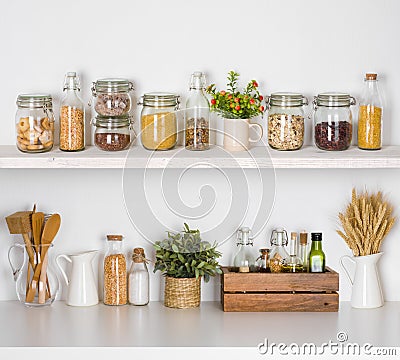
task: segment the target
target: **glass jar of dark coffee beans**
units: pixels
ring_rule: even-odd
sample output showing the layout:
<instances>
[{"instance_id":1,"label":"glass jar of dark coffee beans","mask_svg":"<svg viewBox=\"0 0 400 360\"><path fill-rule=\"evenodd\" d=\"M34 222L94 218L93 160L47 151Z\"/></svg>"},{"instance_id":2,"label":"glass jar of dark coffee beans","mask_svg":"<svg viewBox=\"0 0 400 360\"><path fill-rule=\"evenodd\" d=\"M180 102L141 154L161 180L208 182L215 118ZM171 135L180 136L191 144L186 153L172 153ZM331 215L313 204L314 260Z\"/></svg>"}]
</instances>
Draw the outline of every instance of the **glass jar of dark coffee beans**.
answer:
<instances>
[{"instance_id":1,"label":"glass jar of dark coffee beans","mask_svg":"<svg viewBox=\"0 0 400 360\"><path fill-rule=\"evenodd\" d=\"M330 151L340 151L348 149L351 144L352 138L352 114L350 108L350 106L357 104L355 98L346 93L322 93L314 97L313 106L314 104L314 137L316 146L320 149Z\"/></svg>"},{"instance_id":2,"label":"glass jar of dark coffee beans","mask_svg":"<svg viewBox=\"0 0 400 360\"><path fill-rule=\"evenodd\" d=\"M135 133L132 127L131 116L106 117L98 115L94 120L93 124L96 128L94 136L94 142L97 148L106 151L119 151L128 149L135 137Z\"/></svg>"}]
</instances>

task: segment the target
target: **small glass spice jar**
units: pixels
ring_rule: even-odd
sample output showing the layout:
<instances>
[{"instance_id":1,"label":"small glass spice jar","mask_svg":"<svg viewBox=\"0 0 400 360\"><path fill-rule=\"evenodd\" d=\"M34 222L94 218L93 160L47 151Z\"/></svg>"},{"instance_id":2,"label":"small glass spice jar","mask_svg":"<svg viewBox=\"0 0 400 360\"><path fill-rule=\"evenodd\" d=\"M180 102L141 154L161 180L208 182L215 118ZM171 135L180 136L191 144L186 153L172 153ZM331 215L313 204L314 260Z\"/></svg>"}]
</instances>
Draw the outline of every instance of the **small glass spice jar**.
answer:
<instances>
[{"instance_id":1,"label":"small glass spice jar","mask_svg":"<svg viewBox=\"0 0 400 360\"><path fill-rule=\"evenodd\" d=\"M34 153L46 152L52 149L54 142L54 115L52 107L52 97L48 94L20 94L17 99L17 104L18 108L16 114L16 144L18 149L23 152Z\"/></svg>"},{"instance_id":2,"label":"small glass spice jar","mask_svg":"<svg viewBox=\"0 0 400 360\"><path fill-rule=\"evenodd\" d=\"M97 148L106 151L119 151L128 149L136 135L132 127L132 118L128 115L116 117L104 117L99 115L93 120L93 125L96 127L94 135L94 142Z\"/></svg>"},{"instance_id":3,"label":"small glass spice jar","mask_svg":"<svg viewBox=\"0 0 400 360\"><path fill-rule=\"evenodd\" d=\"M140 306L149 304L149 274L146 263L147 262L143 248L134 248L132 258L132 264L130 270L128 274L128 296L130 304Z\"/></svg>"},{"instance_id":4,"label":"small glass spice jar","mask_svg":"<svg viewBox=\"0 0 400 360\"><path fill-rule=\"evenodd\" d=\"M357 104L355 98L348 94L340 93L322 93L315 97L313 103L314 107L314 129L315 143L317 147L323 150L334 151L339 151L348 149L351 144L352 138L352 114L349 106Z\"/></svg>"},{"instance_id":5,"label":"small glass spice jar","mask_svg":"<svg viewBox=\"0 0 400 360\"><path fill-rule=\"evenodd\" d=\"M260 254L258 258L256 259L256 263L257 271L260 272L268 272L269 266L268 267L269 255L270 249L266 248L261 248L263 249L259 249Z\"/></svg>"},{"instance_id":6,"label":"small glass spice jar","mask_svg":"<svg viewBox=\"0 0 400 360\"><path fill-rule=\"evenodd\" d=\"M278 273L283 272L283 267L286 260L289 256L285 248L288 243L288 238L286 230L282 228L278 228L272 231L270 240L271 248L269 256L269 268L272 273Z\"/></svg>"},{"instance_id":7,"label":"small glass spice jar","mask_svg":"<svg viewBox=\"0 0 400 360\"><path fill-rule=\"evenodd\" d=\"M304 117L304 111L303 107L308 104L308 99L301 94L293 93L272 93L266 102L269 109L268 114L268 143L271 148L278 150L296 150L302 147L304 140L304 130L305 126Z\"/></svg>"},{"instance_id":8,"label":"small glass spice jar","mask_svg":"<svg viewBox=\"0 0 400 360\"><path fill-rule=\"evenodd\" d=\"M104 304L109 305L125 305L127 302L127 272L126 259L122 247L122 243L123 235L107 235L107 239L108 245L104 260Z\"/></svg>"},{"instance_id":9,"label":"small glass spice jar","mask_svg":"<svg viewBox=\"0 0 400 360\"><path fill-rule=\"evenodd\" d=\"M128 114L131 109L132 101L130 93L134 90L133 83L126 79L112 78L107 78L103 79L100 79L93 83L92 92L94 107L95 112L102 116L119 116Z\"/></svg>"},{"instance_id":10,"label":"small glass spice jar","mask_svg":"<svg viewBox=\"0 0 400 360\"><path fill-rule=\"evenodd\" d=\"M177 119L176 112L179 107L179 96L171 93L147 93L142 97L142 101L138 104L143 106L141 113L141 142L144 147L149 150L168 150L173 148L177 142Z\"/></svg>"}]
</instances>

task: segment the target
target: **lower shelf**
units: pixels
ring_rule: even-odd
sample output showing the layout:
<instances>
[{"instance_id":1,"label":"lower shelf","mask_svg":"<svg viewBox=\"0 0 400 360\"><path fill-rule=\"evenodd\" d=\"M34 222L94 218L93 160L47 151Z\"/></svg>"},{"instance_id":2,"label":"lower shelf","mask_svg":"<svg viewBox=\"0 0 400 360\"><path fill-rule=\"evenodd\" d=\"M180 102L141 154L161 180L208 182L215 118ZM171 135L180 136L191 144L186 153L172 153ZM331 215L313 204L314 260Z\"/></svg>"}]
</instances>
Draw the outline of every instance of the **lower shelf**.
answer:
<instances>
[{"instance_id":1,"label":"lower shelf","mask_svg":"<svg viewBox=\"0 0 400 360\"><path fill-rule=\"evenodd\" d=\"M319 313L313 312L289 313L285 312L263 313L252 312L240 313L223 312L219 302L202 302L200 307L192 309L175 309L167 308L160 302L150 302L148 306L138 307L128 305L117 307L99 305L85 308L71 307L60 301L54 302L51 306L40 308L28 308L15 301L1 301L0 306L0 347L161 347L250 347L254 348L266 338L271 342L288 344L295 343L300 344L312 342L318 346L331 340L337 343L337 333L345 332L349 342L361 344L369 343L375 346L400 346L400 302L387 302L383 307L375 309L353 309L348 302L340 302L338 312Z\"/></svg>"}]
</instances>

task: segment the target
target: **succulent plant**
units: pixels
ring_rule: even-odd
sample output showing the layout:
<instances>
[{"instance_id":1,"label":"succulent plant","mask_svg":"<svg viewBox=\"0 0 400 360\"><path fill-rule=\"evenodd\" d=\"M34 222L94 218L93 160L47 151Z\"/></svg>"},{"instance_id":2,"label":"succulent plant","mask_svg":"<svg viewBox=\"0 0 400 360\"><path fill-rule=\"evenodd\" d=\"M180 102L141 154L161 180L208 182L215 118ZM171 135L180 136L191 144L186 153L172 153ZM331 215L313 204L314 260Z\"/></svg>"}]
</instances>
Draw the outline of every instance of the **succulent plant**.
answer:
<instances>
[{"instance_id":1,"label":"succulent plant","mask_svg":"<svg viewBox=\"0 0 400 360\"><path fill-rule=\"evenodd\" d=\"M156 252L156 259L154 272L161 271L164 276L168 276L176 278L197 278L202 276L207 283L211 276L222 273L219 265L216 259L222 255L216 248L216 244L212 245L207 241L202 241L200 231L191 229L185 222L183 232L167 232L167 238L161 241L157 241L154 245Z\"/></svg>"}]
</instances>

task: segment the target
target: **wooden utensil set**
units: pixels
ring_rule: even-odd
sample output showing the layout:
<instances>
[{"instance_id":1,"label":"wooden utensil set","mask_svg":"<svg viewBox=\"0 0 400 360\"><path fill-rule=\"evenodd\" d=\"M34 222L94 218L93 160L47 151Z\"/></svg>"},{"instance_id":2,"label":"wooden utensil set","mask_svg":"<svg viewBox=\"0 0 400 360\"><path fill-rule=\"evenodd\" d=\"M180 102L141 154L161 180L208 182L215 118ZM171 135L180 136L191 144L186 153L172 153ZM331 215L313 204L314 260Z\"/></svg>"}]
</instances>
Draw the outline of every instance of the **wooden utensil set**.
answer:
<instances>
[{"instance_id":1,"label":"wooden utensil set","mask_svg":"<svg viewBox=\"0 0 400 360\"><path fill-rule=\"evenodd\" d=\"M47 254L52 242L56 235L60 227L61 219L59 214L53 214L45 217L44 212L36 212L36 204L33 211L19 211L5 218L11 235L12 234L21 234L23 238L29 261L27 268L26 299L25 302L30 303L35 302L36 291L38 294L37 303L44 304L51 296L51 291L47 275L47 266L48 258Z\"/></svg>"}]
</instances>

